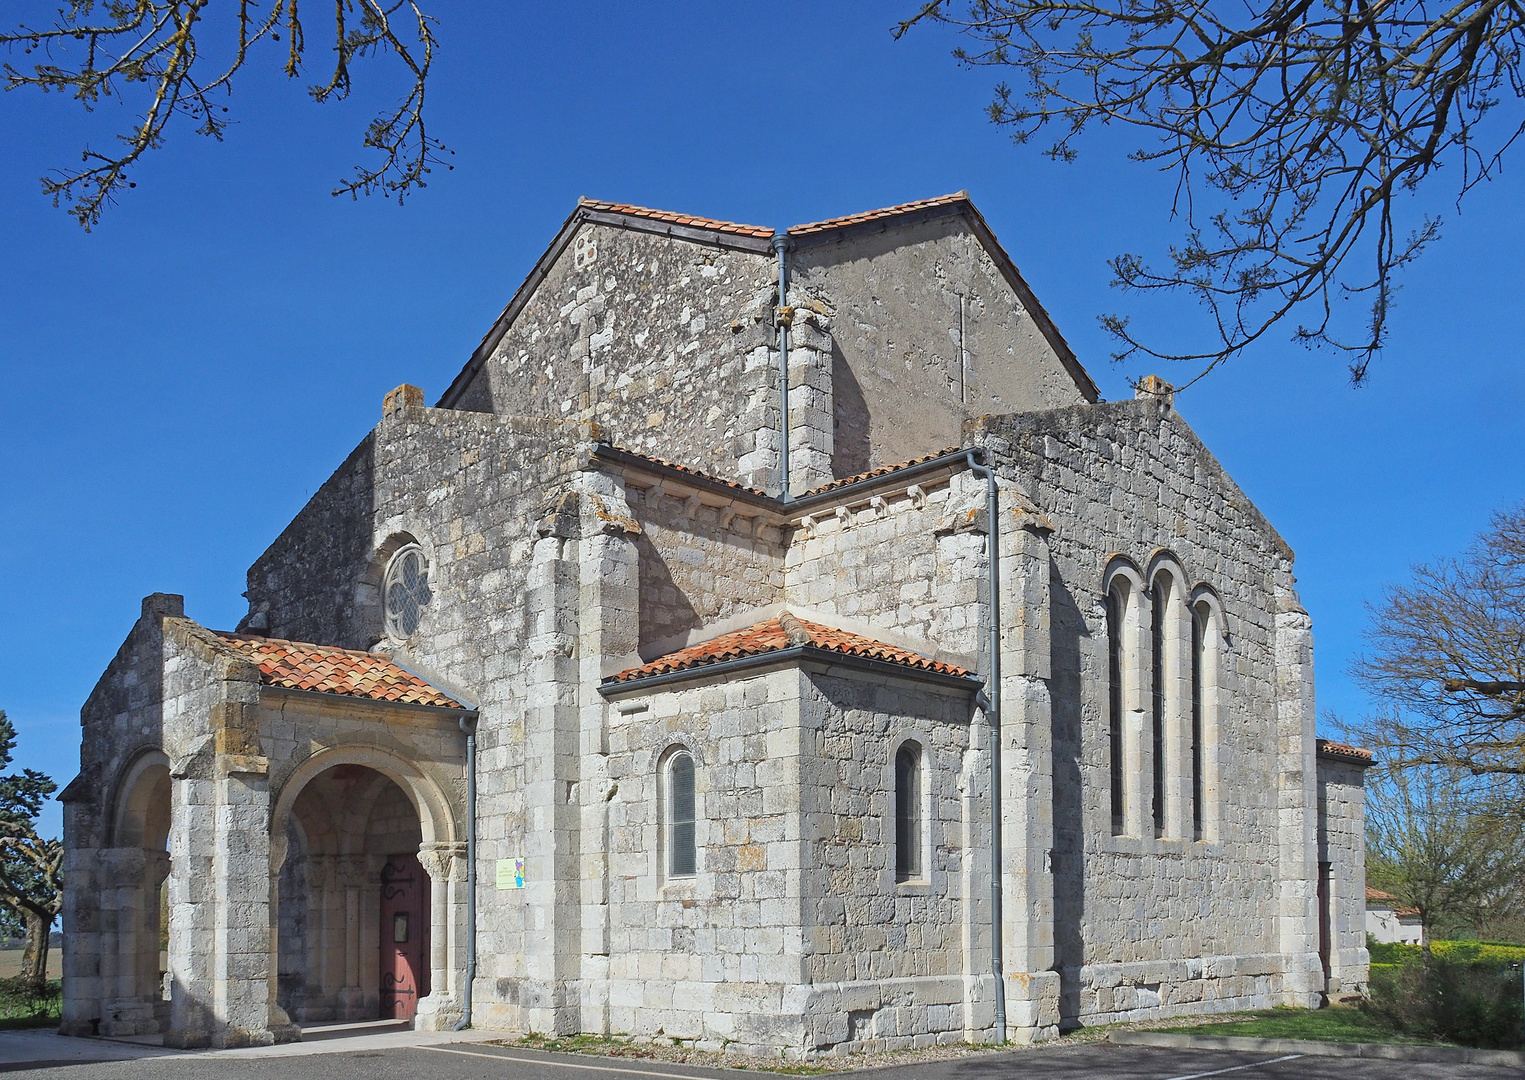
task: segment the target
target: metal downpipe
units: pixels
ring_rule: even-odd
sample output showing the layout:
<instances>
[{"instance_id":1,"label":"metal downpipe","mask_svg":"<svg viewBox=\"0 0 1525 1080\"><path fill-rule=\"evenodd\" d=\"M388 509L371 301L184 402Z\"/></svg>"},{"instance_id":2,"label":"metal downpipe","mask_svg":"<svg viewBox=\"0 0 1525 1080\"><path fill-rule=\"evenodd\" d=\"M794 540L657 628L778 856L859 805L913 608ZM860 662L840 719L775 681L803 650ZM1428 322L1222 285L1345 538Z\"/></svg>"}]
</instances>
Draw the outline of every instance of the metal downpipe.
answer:
<instances>
[{"instance_id":1,"label":"metal downpipe","mask_svg":"<svg viewBox=\"0 0 1525 1080\"><path fill-rule=\"evenodd\" d=\"M471 1028L473 1008L473 985L477 969L477 818L476 811L477 765L476 727L478 716L473 714L460 719L460 725L466 737L467 781L466 795L467 835L467 887L466 969L462 997L463 1010L461 1019L452 1030L459 1031Z\"/></svg>"},{"instance_id":2,"label":"metal downpipe","mask_svg":"<svg viewBox=\"0 0 1525 1080\"><path fill-rule=\"evenodd\" d=\"M780 380L780 501L787 502L791 500L789 461L789 376L788 372L789 350L789 312L787 296L787 267L785 252L789 242L787 234L780 233L773 236L772 245L777 254L779 282L778 303L776 310L781 375Z\"/></svg>"},{"instance_id":3,"label":"metal downpipe","mask_svg":"<svg viewBox=\"0 0 1525 1080\"><path fill-rule=\"evenodd\" d=\"M976 702L985 712L989 731L991 832L991 951L996 1013L996 1040L999 1045L1007 1042L1007 1026L1003 963L1002 825L1000 737L1000 697L1001 675L1000 659L999 498L994 470L976 459L985 456L982 450L968 449L965 456L971 472L985 479L987 490L987 547L989 598L989 667L986 685L976 697Z\"/></svg>"}]
</instances>

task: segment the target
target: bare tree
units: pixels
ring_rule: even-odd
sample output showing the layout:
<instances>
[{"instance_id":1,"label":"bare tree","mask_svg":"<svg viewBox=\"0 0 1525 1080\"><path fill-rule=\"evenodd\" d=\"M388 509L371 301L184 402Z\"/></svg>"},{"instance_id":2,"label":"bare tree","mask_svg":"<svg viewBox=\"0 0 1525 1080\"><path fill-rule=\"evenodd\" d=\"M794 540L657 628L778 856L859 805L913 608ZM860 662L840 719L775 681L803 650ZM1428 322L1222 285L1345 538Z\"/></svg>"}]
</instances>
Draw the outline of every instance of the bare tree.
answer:
<instances>
[{"instance_id":1,"label":"bare tree","mask_svg":"<svg viewBox=\"0 0 1525 1080\"><path fill-rule=\"evenodd\" d=\"M1130 125L1147 139L1132 156L1175 176L1173 213L1185 230L1162 269L1131 253L1111 259L1116 284L1127 289L1185 291L1209 311L1216 335L1206 346L1158 349L1139 341L1121 316L1104 315L1101 322L1119 341L1118 360L1137 354L1195 363L1201 376L1287 320L1297 320L1296 339L1347 353L1352 380L1359 385L1386 338L1398 273L1440 234L1438 218L1403 221L1401 200L1446 165L1455 171L1449 189L1459 199L1495 171L1522 127L1517 102L1525 91L1520 69L1525 10L1517 0L1462 0L1441 6L1425 0L1258 0L1240 6L1197 0L932 0L895 30L897 37L928 20L952 25L974 43L954 53L964 64L1010 71L1018 86L1000 82L988 113L1021 144L1047 130L1054 136L1046 152L1061 162L1075 159L1079 137L1094 125ZM1336 301L1363 298L1364 326L1343 330ZM1505 98L1515 107L1491 112Z\"/></svg>"},{"instance_id":2,"label":"bare tree","mask_svg":"<svg viewBox=\"0 0 1525 1080\"><path fill-rule=\"evenodd\" d=\"M81 169L62 170L41 179L45 192L89 230L124 187L134 187L127 174L145 153L162 145L169 125L179 116L195 124L198 133L221 140L228 125L226 99L237 75L263 40L282 45L284 73L290 78L301 76L307 45L298 0L270 0L267 8L252 0L68 0L49 24L23 24L0 32L0 45L38 59L23 67L4 64L5 88L66 93L91 112L104 100L138 101L144 110L114 149L84 149ZM378 54L393 57L404 69L412 85L397 108L381 112L367 128L362 144L380 152L380 161L340 183L333 193L355 196L379 191L402 198L421 186L445 147L427 134L424 118L425 89L436 45L430 18L415 0L335 0L331 8L334 67L326 81L309 86L309 95L318 102L347 98L352 87L351 66L357 60Z\"/></svg>"},{"instance_id":3,"label":"bare tree","mask_svg":"<svg viewBox=\"0 0 1525 1080\"><path fill-rule=\"evenodd\" d=\"M1381 602L1370 607L1372 622L1365 635L1370 650L1354 662L1352 672L1386 708L1370 724L1366 737L1377 743L1383 757L1399 768L1433 765L1482 777L1525 778L1525 506L1494 514L1491 524L1462 557L1415 567L1409 584L1388 588Z\"/></svg>"},{"instance_id":4,"label":"bare tree","mask_svg":"<svg viewBox=\"0 0 1525 1080\"><path fill-rule=\"evenodd\" d=\"M1367 882L1390 892L1419 912L1426 949L1434 932L1474 931L1518 915L1525 900L1525 834L1516 808L1499 798L1498 785L1477 782L1461 772L1429 766L1398 769L1381 766L1367 777Z\"/></svg>"}]
</instances>

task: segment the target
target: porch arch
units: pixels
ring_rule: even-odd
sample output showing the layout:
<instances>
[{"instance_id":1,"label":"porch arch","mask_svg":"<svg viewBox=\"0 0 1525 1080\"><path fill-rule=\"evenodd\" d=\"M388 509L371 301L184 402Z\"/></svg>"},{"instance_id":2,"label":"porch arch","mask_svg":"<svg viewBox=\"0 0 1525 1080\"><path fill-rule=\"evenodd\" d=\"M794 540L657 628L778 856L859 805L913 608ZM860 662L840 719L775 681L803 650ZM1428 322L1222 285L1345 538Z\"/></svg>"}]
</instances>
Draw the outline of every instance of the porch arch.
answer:
<instances>
[{"instance_id":1,"label":"porch arch","mask_svg":"<svg viewBox=\"0 0 1525 1080\"><path fill-rule=\"evenodd\" d=\"M459 1016L460 985L464 970L465 845L456 839L464 834L463 807L450 797L443 766L412 761L398 753L372 745L342 745L321 750L300 763L281 783L270 815L271 949L271 993L300 1022L373 1019L377 1014L376 958L383 885L393 880L387 856L415 852L427 878L427 909L417 912L427 929L418 990L429 995L418 1000L417 1028L448 1028ZM397 822L406 805L417 825L411 836L390 831L391 841L376 840L375 822ZM341 782L361 784L342 799L329 786L338 770L346 774ZM309 936L313 924L285 921L310 917L318 920L322 931Z\"/></svg>"}]
</instances>

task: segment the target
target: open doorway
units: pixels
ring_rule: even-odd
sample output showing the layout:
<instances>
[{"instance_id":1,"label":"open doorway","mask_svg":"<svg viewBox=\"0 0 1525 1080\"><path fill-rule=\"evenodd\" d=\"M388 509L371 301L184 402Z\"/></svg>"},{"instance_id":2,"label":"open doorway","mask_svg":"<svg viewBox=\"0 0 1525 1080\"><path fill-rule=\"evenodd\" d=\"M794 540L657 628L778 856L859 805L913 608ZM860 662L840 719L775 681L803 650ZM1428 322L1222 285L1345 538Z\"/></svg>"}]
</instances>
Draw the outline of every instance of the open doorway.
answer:
<instances>
[{"instance_id":1,"label":"open doorway","mask_svg":"<svg viewBox=\"0 0 1525 1080\"><path fill-rule=\"evenodd\" d=\"M400 786L379 771L360 765L340 764L316 775L296 796L287 825L287 855L279 876L277 1001L293 1020L302 1024L383 1019L413 1020L419 999L429 993L430 882L417 858L422 832L416 807Z\"/></svg>"}]
</instances>

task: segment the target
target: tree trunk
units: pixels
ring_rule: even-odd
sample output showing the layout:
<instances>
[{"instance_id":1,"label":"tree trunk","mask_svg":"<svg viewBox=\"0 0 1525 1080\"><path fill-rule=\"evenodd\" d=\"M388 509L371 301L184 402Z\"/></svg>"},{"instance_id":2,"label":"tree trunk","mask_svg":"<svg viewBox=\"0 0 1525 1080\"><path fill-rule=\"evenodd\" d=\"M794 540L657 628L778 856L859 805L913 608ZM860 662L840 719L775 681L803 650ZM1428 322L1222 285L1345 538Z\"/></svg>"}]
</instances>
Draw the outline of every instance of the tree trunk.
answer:
<instances>
[{"instance_id":1,"label":"tree trunk","mask_svg":"<svg viewBox=\"0 0 1525 1080\"><path fill-rule=\"evenodd\" d=\"M45 984L50 940L51 920L45 921L43 917L27 909L24 913L26 934L19 977L38 988Z\"/></svg>"}]
</instances>

